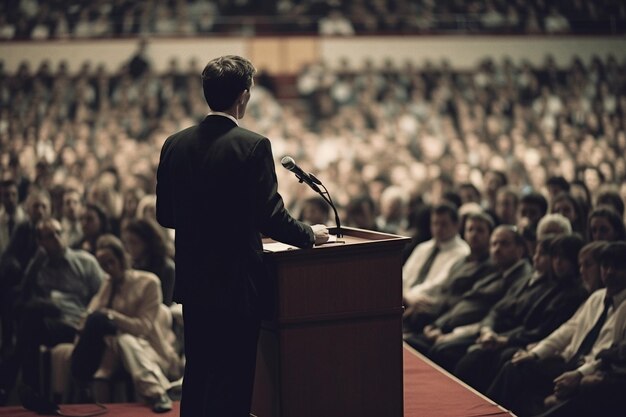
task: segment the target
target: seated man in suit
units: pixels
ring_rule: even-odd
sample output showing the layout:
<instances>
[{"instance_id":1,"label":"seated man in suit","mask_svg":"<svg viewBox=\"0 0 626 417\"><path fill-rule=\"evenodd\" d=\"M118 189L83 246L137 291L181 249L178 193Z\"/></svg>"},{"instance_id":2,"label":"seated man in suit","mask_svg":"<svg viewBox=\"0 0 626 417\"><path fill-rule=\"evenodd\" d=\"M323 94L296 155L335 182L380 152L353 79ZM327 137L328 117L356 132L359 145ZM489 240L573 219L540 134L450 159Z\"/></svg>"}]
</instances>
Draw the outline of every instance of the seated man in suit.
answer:
<instances>
[{"instance_id":1,"label":"seated man in suit","mask_svg":"<svg viewBox=\"0 0 626 417\"><path fill-rule=\"evenodd\" d=\"M456 366L455 373L458 377L482 392L486 390L501 367L517 350L543 338L553 331L570 317L585 299L587 294L582 285L578 271L577 255L583 244L582 238L576 235L562 235L540 241L533 259L535 268L534 274L520 281L516 291L501 300L481 322L480 334L468 351Z\"/></svg>"},{"instance_id":2,"label":"seated man in suit","mask_svg":"<svg viewBox=\"0 0 626 417\"><path fill-rule=\"evenodd\" d=\"M490 398L513 411L520 416L528 416L545 411L544 399L551 398L546 402L551 406L553 399L562 400L570 398L579 390L583 378L600 370L603 362L597 356L603 350L611 347L612 343L620 343L626 333L626 277L626 242L612 242L600 254L601 275L606 287L595 291L570 319L536 345L527 350L519 350L510 361L506 363L487 391Z\"/></svg>"},{"instance_id":3,"label":"seated man in suit","mask_svg":"<svg viewBox=\"0 0 626 417\"><path fill-rule=\"evenodd\" d=\"M414 336L407 340L415 348L449 369L453 369L455 362L447 363L446 358L439 354L460 340L465 340L469 337L474 337L479 328L479 322L489 311L507 292L511 290L516 282L532 273L532 269L527 259L525 242L513 226L501 225L494 230L490 240L490 260L496 266L496 271L479 279L469 291L464 294L460 300L441 315L430 325L425 327L423 333Z\"/></svg>"},{"instance_id":4,"label":"seated man in suit","mask_svg":"<svg viewBox=\"0 0 626 417\"><path fill-rule=\"evenodd\" d=\"M407 333L418 333L422 331L424 326L429 324L443 312L458 302L464 293L471 289L478 279L495 271L495 267L489 260L489 240L494 227L494 223L490 216L483 212L472 212L466 215L464 227L464 236L470 247L470 254L454 263L450 269L449 274L442 283L427 290L422 294L418 296L405 312L404 317L404 325Z\"/></svg>"},{"instance_id":5,"label":"seated man in suit","mask_svg":"<svg viewBox=\"0 0 626 417\"><path fill-rule=\"evenodd\" d=\"M433 208L431 212L430 224L432 239L417 245L403 266L403 295L407 309L419 302L428 291L442 283L448 275L453 264L471 254L468 244L459 236L459 217L457 209L449 204L443 203Z\"/></svg>"},{"instance_id":6,"label":"seated man in suit","mask_svg":"<svg viewBox=\"0 0 626 417\"><path fill-rule=\"evenodd\" d=\"M606 417L622 417L626 411L626 404L623 396L626 383L626 339L622 338L619 342L613 344L610 348L600 351L597 356L601 363L600 370L581 379L579 388L575 395L565 400L560 399L554 394L546 398L544 403L548 410L536 417L586 417L595 415Z\"/></svg>"}]
</instances>

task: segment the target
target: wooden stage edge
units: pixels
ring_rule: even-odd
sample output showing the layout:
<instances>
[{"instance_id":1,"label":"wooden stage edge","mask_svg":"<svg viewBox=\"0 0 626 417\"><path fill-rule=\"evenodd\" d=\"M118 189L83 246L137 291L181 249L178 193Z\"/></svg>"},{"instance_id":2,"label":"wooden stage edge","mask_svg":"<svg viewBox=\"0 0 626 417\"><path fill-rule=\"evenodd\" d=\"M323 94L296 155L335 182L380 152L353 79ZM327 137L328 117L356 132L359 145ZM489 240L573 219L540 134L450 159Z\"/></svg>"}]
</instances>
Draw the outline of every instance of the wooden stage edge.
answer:
<instances>
[{"instance_id":1,"label":"wooden stage edge","mask_svg":"<svg viewBox=\"0 0 626 417\"><path fill-rule=\"evenodd\" d=\"M511 417L517 417L511 411L506 409L444 369L404 342L403 347L405 361L404 365L405 417L412 417L425 416L424 409L428 409L428 417L441 417L445 416L466 417L494 416ZM456 390L463 397L460 402L462 406L457 408L451 407L440 396L423 398L412 398L416 390L419 394L425 391L426 385L431 390L436 387L450 394ZM431 375L426 379L412 377L411 372L418 367L429 367L424 371ZM421 408L417 414L411 406L412 401L419 403Z\"/></svg>"}]
</instances>

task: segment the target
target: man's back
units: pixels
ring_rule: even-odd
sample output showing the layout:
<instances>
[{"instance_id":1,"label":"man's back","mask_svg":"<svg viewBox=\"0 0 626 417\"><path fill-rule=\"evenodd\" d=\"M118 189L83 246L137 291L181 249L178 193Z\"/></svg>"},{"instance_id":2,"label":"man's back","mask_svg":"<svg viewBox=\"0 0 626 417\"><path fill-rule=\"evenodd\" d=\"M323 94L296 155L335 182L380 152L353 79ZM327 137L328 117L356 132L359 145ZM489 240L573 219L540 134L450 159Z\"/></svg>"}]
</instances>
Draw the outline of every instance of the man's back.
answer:
<instances>
[{"instance_id":1,"label":"man's back","mask_svg":"<svg viewBox=\"0 0 626 417\"><path fill-rule=\"evenodd\" d=\"M234 305L233 301L245 299L240 291L250 291L250 279L255 280L263 273L260 254L261 249L260 232L298 246L310 246L313 236L286 213L281 196L276 192L276 179L269 141L261 136L236 126L234 122L223 116L207 116L199 125L189 128L170 137L163 147L157 178L157 217L161 225L176 229L177 297L185 299L198 294L218 308L240 309L243 305Z\"/></svg>"}]
</instances>

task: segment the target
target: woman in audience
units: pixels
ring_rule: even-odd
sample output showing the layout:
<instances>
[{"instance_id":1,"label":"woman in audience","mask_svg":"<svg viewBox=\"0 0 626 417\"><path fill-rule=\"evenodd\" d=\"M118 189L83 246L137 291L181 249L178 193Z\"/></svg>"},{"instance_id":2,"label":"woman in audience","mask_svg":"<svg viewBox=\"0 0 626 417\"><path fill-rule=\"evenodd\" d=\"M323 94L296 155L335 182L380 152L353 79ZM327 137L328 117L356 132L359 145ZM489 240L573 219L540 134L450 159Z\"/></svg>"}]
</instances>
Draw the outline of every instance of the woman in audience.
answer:
<instances>
[{"instance_id":1,"label":"woman in audience","mask_svg":"<svg viewBox=\"0 0 626 417\"><path fill-rule=\"evenodd\" d=\"M119 362L132 377L136 393L143 397L157 413L169 411L173 407L167 391L171 386L170 380L180 378L182 374L182 362L172 346L174 336L171 330L172 317L168 308L163 305L159 280L155 275L149 272L131 269L129 260L121 242L117 237L107 234L97 239L96 256L100 265L108 276L90 303L88 309L89 314L85 321L81 334L72 354L72 374L80 381L88 381L92 378L103 379L111 379Z\"/></svg>"},{"instance_id":2,"label":"woman in audience","mask_svg":"<svg viewBox=\"0 0 626 417\"><path fill-rule=\"evenodd\" d=\"M146 219L135 219L127 222L122 230L122 241L132 260L132 267L136 269L148 271L153 273L161 280L161 288L163 296L163 303L168 306L172 303L174 287L175 273L174 261L167 254L167 250L166 243L160 228L153 221Z\"/></svg>"},{"instance_id":3,"label":"woman in audience","mask_svg":"<svg viewBox=\"0 0 626 417\"><path fill-rule=\"evenodd\" d=\"M142 189L137 187L133 187L128 189L123 192L123 205L120 223L123 231L125 223L136 218L137 216L137 208L141 200L145 193Z\"/></svg>"},{"instance_id":4,"label":"woman in audience","mask_svg":"<svg viewBox=\"0 0 626 417\"><path fill-rule=\"evenodd\" d=\"M600 240L605 241L621 241L626 240L626 228L622 219L618 213L613 209L605 206L601 206L593 210L589 215L587 224L588 236L588 241L596 241Z\"/></svg>"},{"instance_id":5,"label":"woman in audience","mask_svg":"<svg viewBox=\"0 0 626 417\"><path fill-rule=\"evenodd\" d=\"M572 231L577 233L582 237L586 237L586 218L578 200L568 193L563 192L556 195L551 202L551 213L558 213L564 216L569 220L572 227Z\"/></svg>"},{"instance_id":6,"label":"woman in audience","mask_svg":"<svg viewBox=\"0 0 626 417\"><path fill-rule=\"evenodd\" d=\"M92 203L88 203L80 217L81 225L83 232L83 239L74 246L75 249L83 249L95 255L96 243L99 237L109 232L109 220L103 208L96 204Z\"/></svg>"}]
</instances>

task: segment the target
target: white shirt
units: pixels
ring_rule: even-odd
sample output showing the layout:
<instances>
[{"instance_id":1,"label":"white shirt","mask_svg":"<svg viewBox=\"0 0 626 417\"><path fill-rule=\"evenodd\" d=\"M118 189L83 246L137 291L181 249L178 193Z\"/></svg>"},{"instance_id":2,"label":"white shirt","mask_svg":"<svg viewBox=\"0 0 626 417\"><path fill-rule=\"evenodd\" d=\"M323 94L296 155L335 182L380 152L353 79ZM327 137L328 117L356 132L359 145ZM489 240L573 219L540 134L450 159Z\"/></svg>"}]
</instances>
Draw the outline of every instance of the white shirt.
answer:
<instances>
[{"instance_id":1,"label":"white shirt","mask_svg":"<svg viewBox=\"0 0 626 417\"><path fill-rule=\"evenodd\" d=\"M238 120L234 117L231 115L227 113L215 111L216 112L211 111L213 112L208 113L208 116L221 116L226 117L230 119L238 126L239 126Z\"/></svg>"},{"instance_id":2,"label":"white shirt","mask_svg":"<svg viewBox=\"0 0 626 417\"><path fill-rule=\"evenodd\" d=\"M405 263L402 270L403 288L403 293L406 300L410 303L416 300L418 296L425 293L431 288L440 284L446 279L453 264L459 260L469 255L471 251L468 244L457 235L448 241L439 244L440 249L428 273L423 281L417 285L413 285L418 275L420 270L430 255L436 243L434 239L429 240L418 245L413 251Z\"/></svg>"},{"instance_id":3,"label":"white shirt","mask_svg":"<svg viewBox=\"0 0 626 417\"><path fill-rule=\"evenodd\" d=\"M567 362L575 355L584 338L598 320L604 308L604 301L607 289L603 288L594 292L569 320L536 345L531 351L541 358L560 354ZM584 375L590 374L598 369L600 362L594 358L602 349L609 348L614 341L623 340L626 333L626 289L613 296L613 306L609 308L606 320L591 350L584 358L584 364L576 369Z\"/></svg>"}]
</instances>

